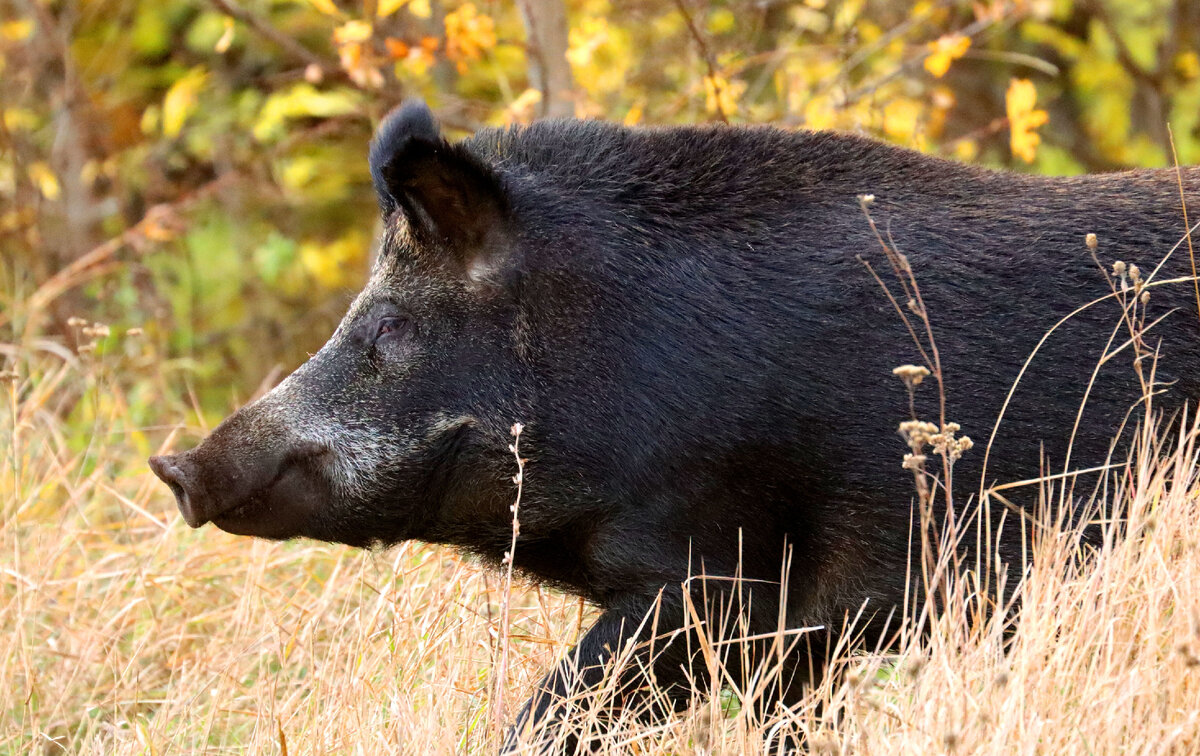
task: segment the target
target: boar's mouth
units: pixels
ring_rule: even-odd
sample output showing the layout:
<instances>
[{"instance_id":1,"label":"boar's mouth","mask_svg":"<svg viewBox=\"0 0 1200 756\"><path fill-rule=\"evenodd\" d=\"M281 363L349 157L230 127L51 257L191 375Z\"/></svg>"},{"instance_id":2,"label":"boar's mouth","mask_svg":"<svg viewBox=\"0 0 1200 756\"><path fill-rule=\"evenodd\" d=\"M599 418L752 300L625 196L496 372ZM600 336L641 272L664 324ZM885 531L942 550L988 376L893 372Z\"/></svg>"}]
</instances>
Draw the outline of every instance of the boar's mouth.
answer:
<instances>
[{"instance_id":1,"label":"boar's mouth","mask_svg":"<svg viewBox=\"0 0 1200 756\"><path fill-rule=\"evenodd\" d=\"M298 534L309 520L316 507L327 504L327 496L315 496L313 476L309 475L297 464L281 471L266 489L253 495L246 501L214 515L211 520L220 530L239 535L263 535L269 537L286 537Z\"/></svg>"},{"instance_id":2,"label":"boar's mouth","mask_svg":"<svg viewBox=\"0 0 1200 756\"><path fill-rule=\"evenodd\" d=\"M167 484L175 496L180 511L189 526L198 528L209 522L230 533L280 539L301 536L318 511L327 504L331 493L326 477L321 470L321 459L333 451L315 444L302 444L286 450L275 450L252 455L208 455L205 443L179 455L153 456L148 462L155 474Z\"/></svg>"}]
</instances>

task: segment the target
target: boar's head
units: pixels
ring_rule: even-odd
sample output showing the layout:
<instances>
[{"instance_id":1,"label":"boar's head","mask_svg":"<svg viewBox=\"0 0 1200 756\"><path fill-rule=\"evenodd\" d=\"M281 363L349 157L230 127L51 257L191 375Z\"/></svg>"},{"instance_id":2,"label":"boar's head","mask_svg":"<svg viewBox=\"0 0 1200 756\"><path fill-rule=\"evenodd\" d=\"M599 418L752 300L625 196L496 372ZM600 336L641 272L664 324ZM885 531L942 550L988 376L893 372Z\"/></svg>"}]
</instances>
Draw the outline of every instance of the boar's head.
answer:
<instances>
[{"instance_id":1,"label":"boar's head","mask_svg":"<svg viewBox=\"0 0 1200 756\"><path fill-rule=\"evenodd\" d=\"M199 446L179 454L150 458L151 469L172 488L186 522L194 528L210 522L231 533L282 539L303 536L358 545L393 542L416 537L439 541L439 532L454 528L457 541L465 524L486 519L484 510L506 511L512 495L512 458L507 449L510 424L519 417L520 345L512 338L518 327L511 275L517 265L510 206L502 178L462 147L444 140L429 110L420 102L403 105L384 122L371 146L370 166L385 222L381 251L368 283L324 348L266 395L230 416Z\"/></svg>"}]
</instances>

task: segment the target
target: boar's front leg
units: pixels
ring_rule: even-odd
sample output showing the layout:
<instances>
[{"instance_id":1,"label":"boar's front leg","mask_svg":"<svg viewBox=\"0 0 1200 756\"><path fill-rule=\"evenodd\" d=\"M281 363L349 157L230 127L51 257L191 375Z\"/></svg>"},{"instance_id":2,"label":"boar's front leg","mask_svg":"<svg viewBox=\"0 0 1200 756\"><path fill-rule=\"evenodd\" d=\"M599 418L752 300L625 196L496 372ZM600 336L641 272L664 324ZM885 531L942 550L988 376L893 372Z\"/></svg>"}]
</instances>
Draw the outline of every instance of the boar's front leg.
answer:
<instances>
[{"instance_id":1,"label":"boar's front leg","mask_svg":"<svg viewBox=\"0 0 1200 756\"><path fill-rule=\"evenodd\" d=\"M532 697L524 704L507 736L501 753L572 754L578 750L580 740L566 720L571 713L601 705L613 709L633 708L650 717L666 714L648 707L661 706L664 695L674 710L685 706L690 688L685 670L687 663L687 642L673 628L677 623L664 621L668 613L665 606L658 611L658 627L654 628L642 613L607 610L559 663L538 685ZM625 648L626 644L633 644L633 656L616 671L608 671L607 664ZM653 670L655 688L663 694L652 700L643 694L647 681L646 670ZM527 751L521 745L534 747Z\"/></svg>"}]
</instances>

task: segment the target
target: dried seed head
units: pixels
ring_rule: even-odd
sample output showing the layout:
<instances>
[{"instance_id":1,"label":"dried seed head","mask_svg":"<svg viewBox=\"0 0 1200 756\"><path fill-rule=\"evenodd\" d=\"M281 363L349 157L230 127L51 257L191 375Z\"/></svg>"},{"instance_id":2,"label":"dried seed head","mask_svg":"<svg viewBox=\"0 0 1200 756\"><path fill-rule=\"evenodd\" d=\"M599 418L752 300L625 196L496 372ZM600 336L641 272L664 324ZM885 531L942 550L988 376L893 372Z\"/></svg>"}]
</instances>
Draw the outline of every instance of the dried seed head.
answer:
<instances>
[{"instance_id":1,"label":"dried seed head","mask_svg":"<svg viewBox=\"0 0 1200 756\"><path fill-rule=\"evenodd\" d=\"M1098 239L1095 233L1088 233L1085 237L1085 241L1086 245L1089 249L1094 250L1098 247Z\"/></svg>"},{"instance_id":2,"label":"dried seed head","mask_svg":"<svg viewBox=\"0 0 1200 756\"><path fill-rule=\"evenodd\" d=\"M918 452L923 445L930 442L934 435L938 433L937 426L930 422L915 420L901 422L897 431L902 435L909 446Z\"/></svg>"},{"instance_id":3,"label":"dried seed head","mask_svg":"<svg viewBox=\"0 0 1200 756\"><path fill-rule=\"evenodd\" d=\"M904 364L893 369L892 373L900 378L908 388L914 388L922 383L925 377L930 375L929 369L923 366L908 364Z\"/></svg>"},{"instance_id":4,"label":"dried seed head","mask_svg":"<svg viewBox=\"0 0 1200 756\"><path fill-rule=\"evenodd\" d=\"M909 453L904 455L902 463L902 469L913 470L915 471L922 470L927 459L926 455L920 454L913 454Z\"/></svg>"},{"instance_id":5,"label":"dried seed head","mask_svg":"<svg viewBox=\"0 0 1200 756\"><path fill-rule=\"evenodd\" d=\"M1136 264L1131 264L1129 267L1129 273L1130 277L1135 283L1141 280L1140 270Z\"/></svg>"},{"instance_id":6,"label":"dried seed head","mask_svg":"<svg viewBox=\"0 0 1200 756\"><path fill-rule=\"evenodd\" d=\"M1143 306L1147 306L1150 298L1150 293L1148 290L1144 290L1141 295L1140 301Z\"/></svg>"},{"instance_id":7,"label":"dried seed head","mask_svg":"<svg viewBox=\"0 0 1200 756\"><path fill-rule=\"evenodd\" d=\"M87 325L88 321L86 319L75 316L73 316L67 319L67 325L71 327L79 327Z\"/></svg>"},{"instance_id":8,"label":"dried seed head","mask_svg":"<svg viewBox=\"0 0 1200 756\"><path fill-rule=\"evenodd\" d=\"M858 200L860 204L864 209L871 205L875 200L875 195L867 193L869 194L862 194L858 195Z\"/></svg>"},{"instance_id":9,"label":"dried seed head","mask_svg":"<svg viewBox=\"0 0 1200 756\"><path fill-rule=\"evenodd\" d=\"M138 337L143 335L143 329L138 327L128 329L124 334L128 337Z\"/></svg>"},{"instance_id":10,"label":"dried seed head","mask_svg":"<svg viewBox=\"0 0 1200 756\"><path fill-rule=\"evenodd\" d=\"M1126 265L1122 260L1118 260L1113 263L1113 275L1119 277L1124 277L1126 270Z\"/></svg>"},{"instance_id":11,"label":"dried seed head","mask_svg":"<svg viewBox=\"0 0 1200 756\"><path fill-rule=\"evenodd\" d=\"M948 422L939 431L933 424L928 424L932 430L922 439L931 445L935 453L947 455L951 464L961 458L963 453L973 448L974 444L970 437L966 436L955 438L955 434L962 428L958 423Z\"/></svg>"}]
</instances>

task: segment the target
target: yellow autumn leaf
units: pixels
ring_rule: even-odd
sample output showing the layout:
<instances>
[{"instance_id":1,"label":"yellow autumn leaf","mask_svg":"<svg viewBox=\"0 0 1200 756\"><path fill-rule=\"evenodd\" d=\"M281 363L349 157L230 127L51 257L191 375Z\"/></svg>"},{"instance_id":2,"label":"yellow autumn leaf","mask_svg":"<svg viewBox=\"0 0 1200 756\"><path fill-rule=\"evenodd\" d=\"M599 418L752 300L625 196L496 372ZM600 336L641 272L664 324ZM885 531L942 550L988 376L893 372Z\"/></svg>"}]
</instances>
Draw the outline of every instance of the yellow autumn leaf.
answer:
<instances>
[{"instance_id":1,"label":"yellow autumn leaf","mask_svg":"<svg viewBox=\"0 0 1200 756\"><path fill-rule=\"evenodd\" d=\"M427 19L432 15L430 0L379 0L376 13L376 18L385 18L406 7L409 13L418 18Z\"/></svg>"},{"instance_id":2,"label":"yellow autumn leaf","mask_svg":"<svg viewBox=\"0 0 1200 756\"><path fill-rule=\"evenodd\" d=\"M729 80L719 74L704 77L705 99L705 105L707 112L714 115L719 114L726 117L734 115L738 109L738 99L747 87L746 83L739 80Z\"/></svg>"},{"instance_id":3,"label":"yellow autumn leaf","mask_svg":"<svg viewBox=\"0 0 1200 756\"><path fill-rule=\"evenodd\" d=\"M332 0L308 0L309 4L317 10L327 15L334 16L341 16L340 10Z\"/></svg>"},{"instance_id":4,"label":"yellow autumn leaf","mask_svg":"<svg viewBox=\"0 0 1200 756\"><path fill-rule=\"evenodd\" d=\"M422 37L419 44L408 46L403 56L397 59L396 68L398 77L402 69L413 75L420 77L425 75L429 69L436 62L435 53L439 45L439 40L435 37ZM400 47L392 46L395 52L400 52Z\"/></svg>"},{"instance_id":5,"label":"yellow autumn leaf","mask_svg":"<svg viewBox=\"0 0 1200 756\"><path fill-rule=\"evenodd\" d=\"M267 98L260 110L252 131L254 137L262 142L282 136L287 120L297 118L318 118L322 119L359 113L361 109L361 98L357 92L348 89L320 90L308 83L302 82L288 89L275 92Z\"/></svg>"},{"instance_id":6,"label":"yellow autumn leaf","mask_svg":"<svg viewBox=\"0 0 1200 756\"><path fill-rule=\"evenodd\" d=\"M922 105L914 100L906 99L897 99L887 104L883 111L883 131L892 140L900 144L913 145L918 132L922 110Z\"/></svg>"},{"instance_id":7,"label":"yellow autumn leaf","mask_svg":"<svg viewBox=\"0 0 1200 756\"><path fill-rule=\"evenodd\" d=\"M1175 69L1184 79L1188 80L1200 78L1200 55L1193 51L1188 51L1180 54L1176 59L1175 64Z\"/></svg>"},{"instance_id":8,"label":"yellow autumn leaf","mask_svg":"<svg viewBox=\"0 0 1200 756\"><path fill-rule=\"evenodd\" d=\"M38 161L29 165L27 171L29 177L37 187L39 191L47 200L54 201L59 197L61 192L59 183L53 171L45 161Z\"/></svg>"},{"instance_id":9,"label":"yellow autumn leaf","mask_svg":"<svg viewBox=\"0 0 1200 756\"><path fill-rule=\"evenodd\" d=\"M168 137L175 137L179 135L185 122L195 110L199 93L207 81L208 73L198 65L185 74L168 89L162 104L162 124L163 134Z\"/></svg>"},{"instance_id":10,"label":"yellow autumn leaf","mask_svg":"<svg viewBox=\"0 0 1200 756\"><path fill-rule=\"evenodd\" d=\"M971 139L964 138L953 143L953 154L955 158L964 162L971 162L977 157L978 151L978 143Z\"/></svg>"},{"instance_id":11,"label":"yellow autumn leaf","mask_svg":"<svg viewBox=\"0 0 1200 756\"><path fill-rule=\"evenodd\" d=\"M956 102L956 98L952 89L944 86L937 86L931 94L932 107L926 121L926 133L930 136L936 138L941 136L950 113Z\"/></svg>"},{"instance_id":12,"label":"yellow autumn leaf","mask_svg":"<svg viewBox=\"0 0 1200 756\"><path fill-rule=\"evenodd\" d=\"M446 14L444 22L446 35L446 56L455 61L460 72L466 72L466 61L480 59L484 51L493 48L497 42L494 20L486 14L480 14L473 4L468 3L454 11Z\"/></svg>"},{"instance_id":13,"label":"yellow autumn leaf","mask_svg":"<svg viewBox=\"0 0 1200 756\"><path fill-rule=\"evenodd\" d=\"M504 123L510 125L514 123L528 123L534 116L535 106L542 101L542 92L533 88L528 88L512 101L505 110L503 117Z\"/></svg>"},{"instance_id":14,"label":"yellow autumn leaf","mask_svg":"<svg viewBox=\"0 0 1200 756\"><path fill-rule=\"evenodd\" d=\"M354 82L363 88L377 88L383 85L383 76L378 66L383 62L375 53L373 46L368 43L375 32L371 24L361 20L350 20L333 31L333 38L338 50L340 64Z\"/></svg>"},{"instance_id":15,"label":"yellow autumn leaf","mask_svg":"<svg viewBox=\"0 0 1200 756\"><path fill-rule=\"evenodd\" d=\"M385 18L393 14L406 4L409 0L379 0L377 4L375 16L380 19Z\"/></svg>"},{"instance_id":16,"label":"yellow autumn leaf","mask_svg":"<svg viewBox=\"0 0 1200 756\"><path fill-rule=\"evenodd\" d=\"M327 288L333 289L351 286L361 273L361 265L369 246L365 238L359 232L352 232L346 236L328 243L313 241L302 243L299 248L299 255L302 266L318 283Z\"/></svg>"},{"instance_id":17,"label":"yellow autumn leaf","mask_svg":"<svg viewBox=\"0 0 1200 756\"><path fill-rule=\"evenodd\" d=\"M5 22L0 25L0 37L8 41L21 41L31 36L34 28L33 20L26 18L25 18Z\"/></svg>"},{"instance_id":18,"label":"yellow autumn leaf","mask_svg":"<svg viewBox=\"0 0 1200 756\"><path fill-rule=\"evenodd\" d=\"M939 78L945 75L953 61L963 57L971 46L971 39L965 35L958 33L945 35L932 42L928 43L929 53L924 62L924 67L934 76Z\"/></svg>"},{"instance_id":19,"label":"yellow autumn leaf","mask_svg":"<svg viewBox=\"0 0 1200 756\"><path fill-rule=\"evenodd\" d=\"M36 220L36 210L32 207L27 206L22 208L11 210L0 215L0 233L13 233L32 225Z\"/></svg>"},{"instance_id":20,"label":"yellow autumn leaf","mask_svg":"<svg viewBox=\"0 0 1200 756\"><path fill-rule=\"evenodd\" d=\"M1041 140L1035 130L1046 123L1048 119L1048 112L1035 108L1037 94L1035 86L1030 80L1013 78L1006 93L1006 108L1010 129L1010 147L1013 154L1030 164L1035 159L1037 147Z\"/></svg>"},{"instance_id":21,"label":"yellow autumn leaf","mask_svg":"<svg viewBox=\"0 0 1200 756\"><path fill-rule=\"evenodd\" d=\"M371 38L373 31L371 24L360 20L351 20L335 29L333 33L333 40L339 45L365 41Z\"/></svg>"},{"instance_id":22,"label":"yellow autumn leaf","mask_svg":"<svg viewBox=\"0 0 1200 756\"><path fill-rule=\"evenodd\" d=\"M214 51L222 54L228 51L233 41L235 29L234 23L231 17L226 16L224 19L224 30L222 35L214 45Z\"/></svg>"},{"instance_id":23,"label":"yellow autumn leaf","mask_svg":"<svg viewBox=\"0 0 1200 756\"><path fill-rule=\"evenodd\" d=\"M737 20L736 14L731 10L727 8L721 8L713 11L709 17L706 26L709 33L718 35L728 33L734 30Z\"/></svg>"},{"instance_id":24,"label":"yellow autumn leaf","mask_svg":"<svg viewBox=\"0 0 1200 756\"><path fill-rule=\"evenodd\" d=\"M31 130L35 128L38 123L37 115L31 110L22 108L10 108L0 112L5 128L11 131L26 130Z\"/></svg>"},{"instance_id":25,"label":"yellow autumn leaf","mask_svg":"<svg viewBox=\"0 0 1200 756\"><path fill-rule=\"evenodd\" d=\"M161 126L161 111L159 107L155 105L149 105L142 113L140 120L139 126L142 133L149 136L157 133Z\"/></svg>"},{"instance_id":26,"label":"yellow autumn leaf","mask_svg":"<svg viewBox=\"0 0 1200 756\"><path fill-rule=\"evenodd\" d=\"M804 127L813 130L823 130L835 128L837 122L837 111L831 97L827 95L820 95L809 98L803 107Z\"/></svg>"},{"instance_id":27,"label":"yellow autumn leaf","mask_svg":"<svg viewBox=\"0 0 1200 756\"><path fill-rule=\"evenodd\" d=\"M569 44L566 56L569 62L574 69L582 68L590 64L597 50L608 41L609 34L608 23L604 17L585 17L580 23L572 27L569 32Z\"/></svg>"}]
</instances>

